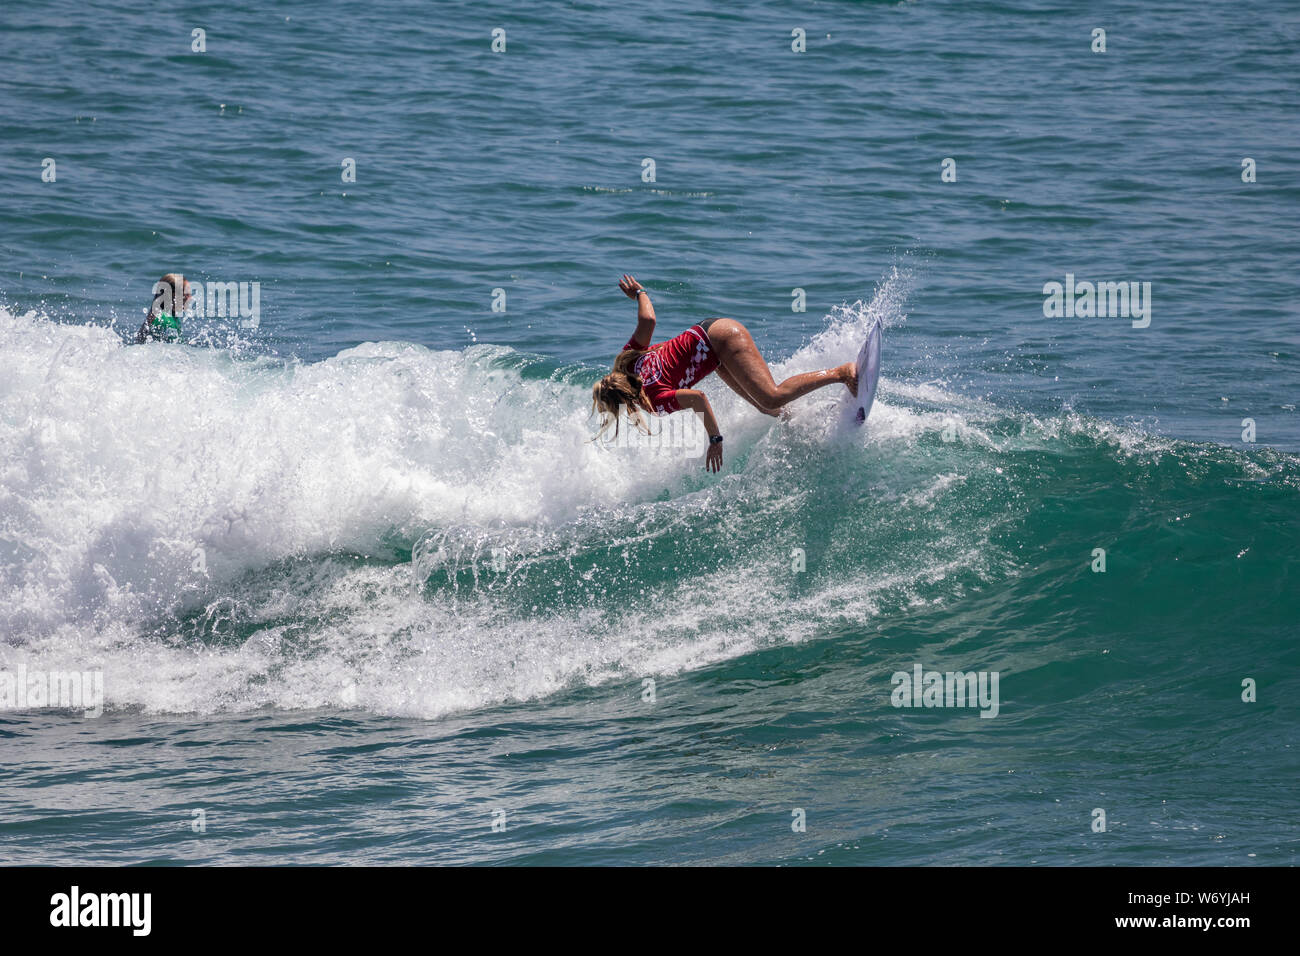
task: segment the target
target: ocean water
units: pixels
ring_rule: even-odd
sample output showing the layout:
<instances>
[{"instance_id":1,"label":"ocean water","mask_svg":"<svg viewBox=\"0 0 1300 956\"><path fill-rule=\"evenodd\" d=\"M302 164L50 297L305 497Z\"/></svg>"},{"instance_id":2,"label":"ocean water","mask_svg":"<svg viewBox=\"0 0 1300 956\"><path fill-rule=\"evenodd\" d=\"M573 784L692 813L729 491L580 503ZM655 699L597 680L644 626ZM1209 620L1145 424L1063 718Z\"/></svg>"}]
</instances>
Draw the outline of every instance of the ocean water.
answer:
<instances>
[{"instance_id":1,"label":"ocean water","mask_svg":"<svg viewBox=\"0 0 1300 956\"><path fill-rule=\"evenodd\" d=\"M102 681L102 714L14 699L0 714L0 863L1011 864L1294 864L1300 832L1296 789L1300 596L1300 327L1297 314L1300 13L1288 3L824 3L312 4L199 3L152 11L59 0L0 10L0 681L76 671ZM876 318L885 325L882 385L866 429L843 428L840 390L815 392L777 422L747 409L715 377L704 382L726 434L724 471L704 473L694 421L610 449L591 444L590 389L635 325L635 307L615 287L627 271L651 289L663 338L713 314L744 321L779 377L846 361ZM258 320L189 316L183 344L130 345L156 277L170 270L200 282L259 283ZM896 676L915 669L997 675L997 709L895 707ZM1072 281L1150 283L1146 316L1045 315L1044 285Z\"/></svg>"}]
</instances>

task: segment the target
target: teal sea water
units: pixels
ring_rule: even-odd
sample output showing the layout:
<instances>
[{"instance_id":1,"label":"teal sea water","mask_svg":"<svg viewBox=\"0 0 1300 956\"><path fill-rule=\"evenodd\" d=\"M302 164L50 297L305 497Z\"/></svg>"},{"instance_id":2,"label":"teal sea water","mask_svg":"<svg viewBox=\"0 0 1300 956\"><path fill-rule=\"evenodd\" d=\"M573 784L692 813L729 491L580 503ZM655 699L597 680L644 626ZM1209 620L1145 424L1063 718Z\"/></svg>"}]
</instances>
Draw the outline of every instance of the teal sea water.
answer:
<instances>
[{"instance_id":1,"label":"teal sea water","mask_svg":"<svg viewBox=\"0 0 1300 956\"><path fill-rule=\"evenodd\" d=\"M1300 238L1300 13L1289 3L820 3L312 4L198 3L152 11L62 0L0 10L0 695L21 676L90 671L102 678L103 715L24 702L0 711L0 863L1015 864L1294 864L1297 850L1300 576ZM866 429L844 429L840 394L816 392L776 423L705 381L727 439L723 473L702 471L695 424L610 449L591 445L590 387L631 332L636 310L615 285L627 271L652 290L662 339L714 314L745 321L779 377L847 360L877 317L885 324L883 381ZM189 316L184 344L130 345L156 277L171 270L200 282L260 283L258 321ZM894 707L896 672L996 673L997 716L971 707ZM1148 316L1044 315L1045 283L1149 282Z\"/></svg>"}]
</instances>

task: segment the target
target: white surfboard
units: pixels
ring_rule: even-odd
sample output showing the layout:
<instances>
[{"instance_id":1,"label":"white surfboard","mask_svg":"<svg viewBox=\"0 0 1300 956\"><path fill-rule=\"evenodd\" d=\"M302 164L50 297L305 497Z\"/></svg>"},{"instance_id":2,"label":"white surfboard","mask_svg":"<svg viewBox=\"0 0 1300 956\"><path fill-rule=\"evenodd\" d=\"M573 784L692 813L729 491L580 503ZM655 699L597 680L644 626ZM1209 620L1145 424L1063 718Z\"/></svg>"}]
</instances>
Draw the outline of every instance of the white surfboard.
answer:
<instances>
[{"instance_id":1,"label":"white surfboard","mask_svg":"<svg viewBox=\"0 0 1300 956\"><path fill-rule=\"evenodd\" d=\"M878 318L873 324L855 362L858 379L858 394L856 399L855 422L860 425L864 423L872 408L877 387L880 365L882 332L880 320Z\"/></svg>"}]
</instances>

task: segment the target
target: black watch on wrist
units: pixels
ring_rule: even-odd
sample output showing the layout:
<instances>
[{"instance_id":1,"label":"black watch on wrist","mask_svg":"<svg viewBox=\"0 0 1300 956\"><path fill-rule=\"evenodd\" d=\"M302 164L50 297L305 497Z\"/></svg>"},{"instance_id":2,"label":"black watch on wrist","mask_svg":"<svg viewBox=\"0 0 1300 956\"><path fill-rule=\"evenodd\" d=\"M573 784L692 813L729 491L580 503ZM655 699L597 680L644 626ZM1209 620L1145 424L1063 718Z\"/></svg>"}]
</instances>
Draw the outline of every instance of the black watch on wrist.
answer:
<instances>
[{"instance_id":1,"label":"black watch on wrist","mask_svg":"<svg viewBox=\"0 0 1300 956\"><path fill-rule=\"evenodd\" d=\"M715 444L719 444L723 442L723 436L720 434L715 436L711 436L709 440L711 445Z\"/></svg>"}]
</instances>

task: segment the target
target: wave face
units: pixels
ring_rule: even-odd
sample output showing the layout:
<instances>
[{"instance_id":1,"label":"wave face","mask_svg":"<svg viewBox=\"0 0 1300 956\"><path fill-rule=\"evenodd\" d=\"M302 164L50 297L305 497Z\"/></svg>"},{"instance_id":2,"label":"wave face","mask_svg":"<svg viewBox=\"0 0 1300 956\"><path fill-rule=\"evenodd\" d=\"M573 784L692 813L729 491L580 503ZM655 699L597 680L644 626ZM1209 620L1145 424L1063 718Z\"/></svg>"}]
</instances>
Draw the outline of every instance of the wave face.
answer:
<instances>
[{"instance_id":1,"label":"wave face","mask_svg":"<svg viewBox=\"0 0 1300 956\"><path fill-rule=\"evenodd\" d=\"M947 391L942 383L884 379L867 429L844 427L839 390L815 392L780 422L756 415L713 380L706 384L727 434L728 461L720 477L704 474L696 423L676 418L665 432L607 447L591 443L590 368L554 368L536 357L489 345L448 352L389 342L365 344L312 364L179 346L128 347L113 330L0 311L0 668L103 669L106 707L166 714L326 707L425 718L587 686L705 667L780 645L874 637L901 654L941 637L976 665L1026 667L1088 654L1120 635L1169 634L1165 668L1180 669L1196 643L1245 641L1276 665L1294 636L1300 467L1295 456L1167 440L1069 413L1039 417ZM904 322L909 278L895 271L870 300L835 310L821 332L773 370L777 377L832 364L852 353L877 315L889 333ZM1090 571L1095 548L1107 550L1107 574Z\"/></svg>"}]
</instances>

